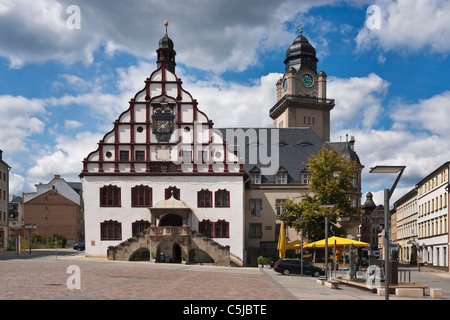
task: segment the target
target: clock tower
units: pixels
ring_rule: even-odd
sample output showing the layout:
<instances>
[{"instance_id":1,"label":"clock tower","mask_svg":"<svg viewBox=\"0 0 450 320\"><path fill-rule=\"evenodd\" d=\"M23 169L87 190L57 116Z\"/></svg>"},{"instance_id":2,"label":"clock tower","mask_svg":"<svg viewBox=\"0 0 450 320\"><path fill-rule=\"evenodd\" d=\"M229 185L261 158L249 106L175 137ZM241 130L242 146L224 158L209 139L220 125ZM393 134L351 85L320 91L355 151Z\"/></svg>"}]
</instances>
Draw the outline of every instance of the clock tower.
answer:
<instances>
[{"instance_id":1,"label":"clock tower","mask_svg":"<svg viewBox=\"0 0 450 320\"><path fill-rule=\"evenodd\" d=\"M277 93L277 103L270 109L270 116L274 121L274 127L279 128L302 127L309 127L322 138L326 142L330 142L330 112L333 108L335 104L333 99L327 99L326 92L326 80L327 76L324 71L317 72L317 64L316 51L306 38L301 33L286 51L285 68L285 75L276 83Z\"/></svg>"}]
</instances>

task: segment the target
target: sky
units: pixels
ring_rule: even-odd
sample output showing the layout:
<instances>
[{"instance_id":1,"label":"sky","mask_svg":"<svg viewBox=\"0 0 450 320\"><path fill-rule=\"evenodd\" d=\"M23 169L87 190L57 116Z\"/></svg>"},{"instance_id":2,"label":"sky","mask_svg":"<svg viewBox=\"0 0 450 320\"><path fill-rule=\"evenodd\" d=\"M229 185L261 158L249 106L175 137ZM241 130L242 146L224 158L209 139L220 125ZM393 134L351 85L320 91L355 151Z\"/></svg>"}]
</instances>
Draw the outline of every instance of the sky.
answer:
<instances>
[{"instance_id":1,"label":"sky","mask_svg":"<svg viewBox=\"0 0 450 320\"><path fill-rule=\"evenodd\" d=\"M377 204L383 203L383 189L391 187L397 175L368 173L374 165L405 165L406 169L392 198L392 202L410 190L423 178L450 159L449 137L450 105L450 1L446 0L243 0L13 0L0 0L0 148L3 152L3 160L10 165L10 195L35 191L35 184L49 182L56 173L67 181L79 181L83 159L97 148L98 141L113 128L113 122L128 108L130 99L144 87L144 81L156 68L156 48L165 31L164 20L169 21L168 32L176 51L176 74L216 127L273 127L268 111L276 102L275 84L284 72L285 52L299 34L299 27L304 25L303 34L317 50L318 71L323 70L328 76L328 98L335 99L335 106L331 113L331 141L344 141L347 135L356 137L355 148L364 167L362 174L363 203L367 192L371 191Z\"/></svg>"}]
</instances>

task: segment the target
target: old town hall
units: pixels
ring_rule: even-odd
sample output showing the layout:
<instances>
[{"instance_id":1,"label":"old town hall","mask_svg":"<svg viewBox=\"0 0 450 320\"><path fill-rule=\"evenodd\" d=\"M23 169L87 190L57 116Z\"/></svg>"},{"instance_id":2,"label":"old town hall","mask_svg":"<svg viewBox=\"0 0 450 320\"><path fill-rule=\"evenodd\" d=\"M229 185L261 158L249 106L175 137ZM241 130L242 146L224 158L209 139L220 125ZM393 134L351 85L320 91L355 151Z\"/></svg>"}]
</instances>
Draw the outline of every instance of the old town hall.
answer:
<instances>
[{"instance_id":1,"label":"old town hall","mask_svg":"<svg viewBox=\"0 0 450 320\"><path fill-rule=\"evenodd\" d=\"M326 97L326 75L324 71L317 72L316 50L301 33L287 50L285 61L285 74L276 84L277 103L268 112L274 123L273 128L214 128L213 121L201 109L197 100L183 88L181 79L177 77L174 44L168 36L166 23L166 34L158 43L156 69L146 80L144 88L131 99L128 107L115 121L112 128L98 144L98 148L84 159L82 173L84 196L86 257L105 257L116 260L153 260L169 262L212 263L219 265L255 265L257 256L275 252L281 222L278 218L282 211L282 202L288 198L299 198L308 191L308 172L305 164L310 155L319 151L324 146L335 149L362 166L354 149L354 138L343 142L330 142L330 114L335 101ZM360 206L360 174L354 179L358 191L350 195L355 206ZM350 221L343 221L350 235L357 237L357 226ZM288 243L299 238L298 234L293 230L287 229Z\"/></svg>"}]
</instances>

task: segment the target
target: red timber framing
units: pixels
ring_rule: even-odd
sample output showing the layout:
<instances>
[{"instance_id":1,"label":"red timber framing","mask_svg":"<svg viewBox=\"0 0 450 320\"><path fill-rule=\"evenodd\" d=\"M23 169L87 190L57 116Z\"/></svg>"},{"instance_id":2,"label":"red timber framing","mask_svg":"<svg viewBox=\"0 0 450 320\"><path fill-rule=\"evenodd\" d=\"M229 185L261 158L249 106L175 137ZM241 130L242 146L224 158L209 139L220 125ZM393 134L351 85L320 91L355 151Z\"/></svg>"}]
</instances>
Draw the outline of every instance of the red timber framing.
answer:
<instances>
[{"instance_id":1,"label":"red timber framing","mask_svg":"<svg viewBox=\"0 0 450 320\"><path fill-rule=\"evenodd\" d=\"M209 145L214 146L212 135L213 123L199 108L197 100L192 98L191 94L182 88L182 80L172 73L176 80L168 80L166 76L170 71L166 69L166 63L162 60L161 67L152 73L151 77L145 80L145 88L140 91L130 100L128 109L122 113L114 123L114 128L103 137L98 144L98 149L90 153L83 161L83 170L80 176L87 176L106 175L110 176L145 175L231 175L244 176L243 168L241 164L238 171L229 172L227 157L226 141L221 141L219 145L223 147L223 171L213 171L213 165L209 163L207 172L198 170L197 163L202 163L196 146L193 142L197 137L197 132L195 124L200 114L204 120L201 124L204 128L208 127L209 135ZM151 156L152 147L162 145L172 147L178 146L182 141L182 130L187 127L192 128L192 161L193 168L191 172L182 172L180 163L176 165L175 170L162 172L154 165L167 164L173 164L173 162L152 161ZM152 101L157 101L163 97L175 101L176 114L175 125L178 136L177 142L163 143L152 141ZM183 122L182 115L184 105L192 106L192 122ZM136 118L136 111L138 106L145 106L145 122ZM151 84L161 84L161 91L159 95L151 96ZM167 87L171 83L176 85L176 97L167 95ZM129 129L129 138L126 142L120 140L121 130ZM124 150L130 151L128 160L121 159L120 152ZM137 150L145 152L145 159L135 157ZM138 140L135 131L139 132L145 132L145 137ZM136 172L137 164L145 166L145 171ZM157 80L150 80L158 71L162 74ZM136 99L145 93L145 100L136 101ZM113 170L106 171L105 166L113 166ZM212 146L207 157L213 157ZM120 168L125 165L130 169L125 171ZM186 101L182 101L185 96Z\"/></svg>"}]
</instances>

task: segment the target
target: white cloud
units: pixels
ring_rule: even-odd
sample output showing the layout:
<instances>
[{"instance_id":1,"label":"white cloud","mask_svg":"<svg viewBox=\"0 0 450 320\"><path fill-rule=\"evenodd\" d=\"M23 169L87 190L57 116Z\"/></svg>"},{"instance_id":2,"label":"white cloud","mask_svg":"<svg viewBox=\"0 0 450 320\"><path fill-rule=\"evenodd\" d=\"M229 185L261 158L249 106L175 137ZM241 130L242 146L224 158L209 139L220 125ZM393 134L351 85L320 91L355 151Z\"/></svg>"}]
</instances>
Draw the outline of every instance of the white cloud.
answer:
<instances>
[{"instance_id":1,"label":"white cloud","mask_svg":"<svg viewBox=\"0 0 450 320\"><path fill-rule=\"evenodd\" d=\"M70 130L71 129L75 129L81 127L83 124L81 122L74 120L67 120L67 118L64 122L65 124L65 128Z\"/></svg>"},{"instance_id":2,"label":"white cloud","mask_svg":"<svg viewBox=\"0 0 450 320\"><path fill-rule=\"evenodd\" d=\"M208 81L203 81L187 82L183 86L193 97L199 101L199 109L207 114L208 118L213 121L215 127L273 127L273 122L269 116L269 111L276 102L276 83L283 74L271 73L247 85L226 82L217 77Z\"/></svg>"},{"instance_id":3,"label":"white cloud","mask_svg":"<svg viewBox=\"0 0 450 320\"><path fill-rule=\"evenodd\" d=\"M413 130L426 130L431 133L447 139L450 137L450 132L449 128L450 120L450 91L448 91L438 94L428 99L423 99L415 104L403 104L395 108L395 110L392 115L392 118L396 121L398 125L402 125Z\"/></svg>"},{"instance_id":4,"label":"white cloud","mask_svg":"<svg viewBox=\"0 0 450 320\"><path fill-rule=\"evenodd\" d=\"M9 155L21 152L27 150L26 145L26 140L34 134L41 133L44 131L45 126L43 119L47 116L45 108L45 102L38 99L29 99L19 96L2 95L4 96L0 96L0 135L2 138L2 144L1 148Z\"/></svg>"},{"instance_id":5,"label":"white cloud","mask_svg":"<svg viewBox=\"0 0 450 320\"><path fill-rule=\"evenodd\" d=\"M446 0L377 0L373 4L377 5L380 9L380 29L369 29L364 25L356 37L357 46L362 49L369 49L380 48L384 50L409 51L413 51L424 49L430 52L434 52L446 54L450 51L450 21L448 17L450 14L450 2Z\"/></svg>"},{"instance_id":6,"label":"white cloud","mask_svg":"<svg viewBox=\"0 0 450 320\"><path fill-rule=\"evenodd\" d=\"M258 63L258 53L288 45L292 40L292 33L284 30L284 23L295 18L299 12L306 12L312 7L333 3L333 0L305 0L300 3L294 0L274 1L270 0L226 1L208 1L204 0L178 1L133 0L127 1L80 1L81 29L73 30L67 28L66 21L70 16L65 10L74 2L69 0L38 0L30 2L26 0L16 0L13 4L9 1L0 7L0 28L9 32L0 33L0 55L9 59L11 67L19 68L28 63L48 61L53 59L67 63L79 61L92 64L95 51L103 48L107 54L113 54L118 50L127 52L139 57L153 57L159 40L164 34L164 20L169 20L169 35L175 44L175 50L183 53L176 58L187 65L205 70L212 70L219 73L228 70L241 71Z\"/></svg>"},{"instance_id":7,"label":"white cloud","mask_svg":"<svg viewBox=\"0 0 450 320\"><path fill-rule=\"evenodd\" d=\"M334 99L336 104L331 114L332 132L339 131L342 127L359 128L372 128L379 120L379 116L382 110L382 104L389 87L389 83L374 73L370 73L367 77L339 78L335 77L328 77L327 96Z\"/></svg>"},{"instance_id":8,"label":"white cloud","mask_svg":"<svg viewBox=\"0 0 450 320\"><path fill-rule=\"evenodd\" d=\"M57 142L55 146L49 150L44 151L35 157L35 165L26 171L26 179L29 181L39 181L41 182L50 181L53 176L57 174L70 181L78 181L78 176L82 170L82 161L88 154L97 149L96 145L103 135L103 134L85 131L78 133L75 137L61 135L56 138Z\"/></svg>"}]
</instances>

